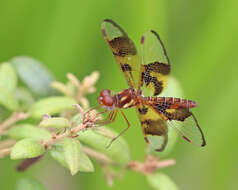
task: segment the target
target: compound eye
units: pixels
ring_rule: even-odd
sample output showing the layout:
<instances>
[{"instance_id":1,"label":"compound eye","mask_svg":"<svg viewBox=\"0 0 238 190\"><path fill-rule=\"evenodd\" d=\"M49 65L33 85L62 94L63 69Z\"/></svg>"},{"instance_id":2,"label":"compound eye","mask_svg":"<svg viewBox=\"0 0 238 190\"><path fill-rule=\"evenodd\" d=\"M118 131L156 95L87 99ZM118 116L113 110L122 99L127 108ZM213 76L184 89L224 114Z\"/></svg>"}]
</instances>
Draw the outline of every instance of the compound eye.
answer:
<instances>
[{"instance_id":1,"label":"compound eye","mask_svg":"<svg viewBox=\"0 0 238 190\"><path fill-rule=\"evenodd\" d=\"M104 97L105 96L110 96L110 90L104 89L106 90L101 91L100 96Z\"/></svg>"},{"instance_id":2,"label":"compound eye","mask_svg":"<svg viewBox=\"0 0 238 190\"><path fill-rule=\"evenodd\" d=\"M99 96L98 99L97 99L99 104L102 104L103 97Z\"/></svg>"},{"instance_id":3,"label":"compound eye","mask_svg":"<svg viewBox=\"0 0 238 190\"><path fill-rule=\"evenodd\" d=\"M106 106L113 106L114 102L113 103L113 98L110 96L104 96L102 102L103 100L103 104Z\"/></svg>"}]
</instances>

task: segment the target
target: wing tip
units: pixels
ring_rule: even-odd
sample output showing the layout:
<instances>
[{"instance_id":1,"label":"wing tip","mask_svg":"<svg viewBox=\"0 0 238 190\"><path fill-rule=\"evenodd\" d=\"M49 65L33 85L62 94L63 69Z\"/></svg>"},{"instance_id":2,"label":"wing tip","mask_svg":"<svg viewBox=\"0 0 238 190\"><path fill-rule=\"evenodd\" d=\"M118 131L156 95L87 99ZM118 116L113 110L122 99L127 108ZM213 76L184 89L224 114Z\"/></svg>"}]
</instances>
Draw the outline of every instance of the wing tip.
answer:
<instances>
[{"instance_id":1,"label":"wing tip","mask_svg":"<svg viewBox=\"0 0 238 190\"><path fill-rule=\"evenodd\" d=\"M204 138L203 140L203 142L201 146L201 147L205 147L206 146L206 142Z\"/></svg>"},{"instance_id":2,"label":"wing tip","mask_svg":"<svg viewBox=\"0 0 238 190\"><path fill-rule=\"evenodd\" d=\"M158 39L161 43L160 35L159 37L159 35L156 31L152 30L149 31L154 34Z\"/></svg>"},{"instance_id":3,"label":"wing tip","mask_svg":"<svg viewBox=\"0 0 238 190\"><path fill-rule=\"evenodd\" d=\"M102 21L104 22L112 22L110 23L114 22L110 19L107 18Z\"/></svg>"},{"instance_id":4,"label":"wing tip","mask_svg":"<svg viewBox=\"0 0 238 190\"><path fill-rule=\"evenodd\" d=\"M107 37L105 29L105 23L109 23L114 24L114 22L110 19L106 18L108 19L104 19L101 25L101 30L104 38L107 39Z\"/></svg>"},{"instance_id":5,"label":"wing tip","mask_svg":"<svg viewBox=\"0 0 238 190\"><path fill-rule=\"evenodd\" d=\"M164 152L162 151L166 148L164 147L157 149L153 149L158 152Z\"/></svg>"},{"instance_id":6,"label":"wing tip","mask_svg":"<svg viewBox=\"0 0 238 190\"><path fill-rule=\"evenodd\" d=\"M143 46L144 42L144 37L145 39L144 34L141 38L141 42L140 42Z\"/></svg>"},{"instance_id":7,"label":"wing tip","mask_svg":"<svg viewBox=\"0 0 238 190\"><path fill-rule=\"evenodd\" d=\"M101 29L103 30L105 26L105 23L110 23L114 24L114 22L110 19L104 19L101 24Z\"/></svg>"},{"instance_id":8,"label":"wing tip","mask_svg":"<svg viewBox=\"0 0 238 190\"><path fill-rule=\"evenodd\" d=\"M108 37L107 36L105 31L103 27L101 30L104 38Z\"/></svg>"},{"instance_id":9,"label":"wing tip","mask_svg":"<svg viewBox=\"0 0 238 190\"><path fill-rule=\"evenodd\" d=\"M107 23L111 24L121 32L123 36L127 36L127 35L123 29L114 21L111 19L107 19L109 18L105 19L104 19L101 25L102 31L105 27L105 23Z\"/></svg>"}]
</instances>

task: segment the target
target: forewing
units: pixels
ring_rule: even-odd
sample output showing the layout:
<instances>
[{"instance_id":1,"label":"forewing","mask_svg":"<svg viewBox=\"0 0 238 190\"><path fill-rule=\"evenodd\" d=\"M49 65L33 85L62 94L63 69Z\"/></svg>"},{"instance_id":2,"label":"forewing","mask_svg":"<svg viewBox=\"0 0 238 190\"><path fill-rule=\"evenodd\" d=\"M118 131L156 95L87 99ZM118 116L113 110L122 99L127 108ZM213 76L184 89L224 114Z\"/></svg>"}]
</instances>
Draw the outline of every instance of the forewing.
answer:
<instances>
[{"instance_id":1,"label":"forewing","mask_svg":"<svg viewBox=\"0 0 238 190\"><path fill-rule=\"evenodd\" d=\"M139 116L140 121L145 139L147 143L149 143L152 148L157 151L163 151L167 144L168 138L168 130L166 122L153 108L147 105L142 105L142 104L137 106L137 109Z\"/></svg>"},{"instance_id":2,"label":"forewing","mask_svg":"<svg viewBox=\"0 0 238 190\"><path fill-rule=\"evenodd\" d=\"M204 146L206 145L206 141L205 140L204 135L197 121L197 120L193 114L189 109L185 108L180 108L178 109L166 109L165 113L168 118L169 118L168 122L168 126L176 130L177 133L181 136L187 141L195 145L200 146Z\"/></svg>"},{"instance_id":3,"label":"forewing","mask_svg":"<svg viewBox=\"0 0 238 190\"><path fill-rule=\"evenodd\" d=\"M142 63L141 70L140 83L139 85L142 90L144 94L149 95L157 96L159 94L167 87L169 75L170 75L170 62L168 57L164 46L158 34L154 31L149 31L145 33L144 33L141 40L141 51Z\"/></svg>"},{"instance_id":4,"label":"forewing","mask_svg":"<svg viewBox=\"0 0 238 190\"><path fill-rule=\"evenodd\" d=\"M103 21L102 26L102 31L103 35L109 46L119 66L127 81L129 86L132 87L138 88L140 67L140 60L137 54L137 50L133 42L128 36L122 29L122 28L113 21L108 19L107 19Z\"/></svg>"}]
</instances>

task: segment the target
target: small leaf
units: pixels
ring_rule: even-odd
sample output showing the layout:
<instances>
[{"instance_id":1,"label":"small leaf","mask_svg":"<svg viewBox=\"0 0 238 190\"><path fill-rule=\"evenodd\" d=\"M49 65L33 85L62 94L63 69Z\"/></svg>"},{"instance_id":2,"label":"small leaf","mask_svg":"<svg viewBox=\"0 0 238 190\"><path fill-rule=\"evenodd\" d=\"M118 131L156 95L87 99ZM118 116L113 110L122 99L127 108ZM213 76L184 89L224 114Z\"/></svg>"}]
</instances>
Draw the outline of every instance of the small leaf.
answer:
<instances>
[{"instance_id":1,"label":"small leaf","mask_svg":"<svg viewBox=\"0 0 238 190\"><path fill-rule=\"evenodd\" d=\"M23 56L19 56L12 59L11 61L15 67L19 76L24 83L31 89L34 94L41 96L46 96L50 95L55 94L55 90L50 86L51 82L54 81L54 77L52 75L44 65L38 61L32 58Z\"/></svg>"},{"instance_id":2,"label":"small leaf","mask_svg":"<svg viewBox=\"0 0 238 190\"><path fill-rule=\"evenodd\" d=\"M12 138L17 140L26 138L30 138L35 140L39 140L39 141L44 139L51 138L51 134L47 130L40 128L37 127L30 124L18 124L20 125L16 125L12 128L8 130L7 135Z\"/></svg>"},{"instance_id":3,"label":"small leaf","mask_svg":"<svg viewBox=\"0 0 238 190\"><path fill-rule=\"evenodd\" d=\"M28 158L31 158L39 156L43 154L45 150L43 146L41 144L34 140L30 139L24 139L19 141L13 146L13 147L11 151L10 157L12 160Z\"/></svg>"},{"instance_id":4,"label":"small leaf","mask_svg":"<svg viewBox=\"0 0 238 190\"><path fill-rule=\"evenodd\" d=\"M35 179L31 178L20 178L22 179L18 180L16 188L16 190L48 190L41 184L40 183L40 182Z\"/></svg>"},{"instance_id":5,"label":"small leaf","mask_svg":"<svg viewBox=\"0 0 238 190\"><path fill-rule=\"evenodd\" d=\"M54 97L50 97L42 99L34 103L30 108L30 112L32 117L35 118L41 118L44 114L48 114L51 115L59 113L68 109L72 109L74 107L71 105L76 104L76 101L73 99L68 97L64 97L56 96Z\"/></svg>"},{"instance_id":6,"label":"small leaf","mask_svg":"<svg viewBox=\"0 0 238 190\"><path fill-rule=\"evenodd\" d=\"M13 92L8 91L7 89L0 87L0 104L7 108L8 109L12 111L16 111L17 110L19 106L16 98L13 93Z\"/></svg>"},{"instance_id":7,"label":"small leaf","mask_svg":"<svg viewBox=\"0 0 238 190\"><path fill-rule=\"evenodd\" d=\"M0 66L0 87L6 90L7 90L12 93L15 91L17 83L17 76L15 70L15 68L9 63L2 63Z\"/></svg>"},{"instance_id":8,"label":"small leaf","mask_svg":"<svg viewBox=\"0 0 238 190\"><path fill-rule=\"evenodd\" d=\"M154 190L178 190L178 188L176 184L166 175L161 173L157 173L155 174L150 174L147 176L147 180L148 182Z\"/></svg>"},{"instance_id":9,"label":"small leaf","mask_svg":"<svg viewBox=\"0 0 238 190\"><path fill-rule=\"evenodd\" d=\"M87 155L82 151L81 154L79 162L80 163L79 167L79 171L82 172L94 172L94 167L91 161Z\"/></svg>"},{"instance_id":10,"label":"small leaf","mask_svg":"<svg viewBox=\"0 0 238 190\"><path fill-rule=\"evenodd\" d=\"M78 139L82 142L96 150L103 153L109 157L116 162L117 162L122 165L127 165L130 160L130 153L128 145L125 140L121 137L114 141L109 148L106 148L112 139L112 136L116 137L114 136L118 135L110 130L101 128L101 129L105 130L105 134L103 134L103 132L100 133L95 130L89 130L82 132L79 133L79 135ZM111 135L107 135L108 131Z\"/></svg>"},{"instance_id":11,"label":"small leaf","mask_svg":"<svg viewBox=\"0 0 238 190\"><path fill-rule=\"evenodd\" d=\"M68 139L70 138L66 139L65 140L63 146L64 150L65 160L72 175L74 175L79 171L90 172L94 171L93 166L90 160L89 159L83 152L80 144L79 141L78 141L74 139Z\"/></svg>"},{"instance_id":12,"label":"small leaf","mask_svg":"<svg viewBox=\"0 0 238 190\"><path fill-rule=\"evenodd\" d=\"M40 122L39 126L41 127L50 128L54 128L59 129L66 128L70 126L69 120L65 119L67 118L59 117L51 117L53 118L46 119Z\"/></svg>"},{"instance_id":13,"label":"small leaf","mask_svg":"<svg viewBox=\"0 0 238 190\"><path fill-rule=\"evenodd\" d=\"M15 96L19 103L21 108L21 110L28 110L28 109L30 106L31 105L34 103L34 99L30 91L28 91L30 90L24 87L18 87L20 88L16 88L15 92Z\"/></svg>"},{"instance_id":14,"label":"small leaf","mask_svg":"<svg viewBox=\"0 0 238 190\"><path fill-rule=\"evenodd\" d=\"M59 143L51 146L53 147L50 150L50 154L52 157L54 159L60 163L60 164L66 168L68 168L68 166L65 160L64 150L63 147L63 143Z\"/></svg>"},{"instance_id":15,"label":"small leaf","mask_svg":"<svg viewBox=\"0 0 238 190\"><path fill-rule=\"evenodd\" d=\"M72 175L73 175L78 172L76 171L86 172L90 172L94 171L94 169L93 165L87 155L83 152L82 152L80 143L78 142L79 141L75 142L77 140L73 140L74 142L69 142L73 139L66 139L65 141L57 144L53 145L50 151L50 155L56 160L63 166L69 169L70 169L70 165L72 170L71 171ZM73 147L76 147L76 151L72 151ZM72 163L71 159L75 159L77 158L80 160L74 160ZM74 155L78 155L75 153L78 152L80 156L75 156L74 158ZM69 161L72 164L68 164ZM78 151L77 148L77 147L79 147ZM67 158L67 163L66 160L66 156Z\"/></svg>"}]
</instances>

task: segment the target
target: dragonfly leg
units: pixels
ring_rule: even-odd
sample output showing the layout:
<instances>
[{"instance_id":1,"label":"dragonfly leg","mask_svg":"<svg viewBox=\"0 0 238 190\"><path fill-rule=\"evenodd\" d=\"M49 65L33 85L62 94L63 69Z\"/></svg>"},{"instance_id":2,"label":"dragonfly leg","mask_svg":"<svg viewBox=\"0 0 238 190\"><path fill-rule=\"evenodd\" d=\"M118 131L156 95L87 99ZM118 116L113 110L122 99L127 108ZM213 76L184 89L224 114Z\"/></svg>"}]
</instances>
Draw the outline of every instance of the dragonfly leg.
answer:
<instances>
[{"instance_id":1,"label":"dragonfly leg","mask_svg":"<svg viewBox=\"0 0 238 190\"><path fill-rule=\"evenodd\" d=\"M120 133L118 134L120 135L118 135L112 139L108 146L105 148L109 148L114 141L122 135L130 128L130 124L122 110L120 110L121 113L125 120L127 124L127 128L126 128ZM115 120L115 117L114 118Z\"/></svg>"},{"instance_id":2,"label":"dragonfly leg","mask_svg":"<svg viewBox=\"0 0 238 190\"><path fill-rule=\"evenodd\" d=\"M100 126L108 124L113 122L114 121L117 114L117 110L114 110L110 112L106 119L99 121L96 123L98 127L99 126ZM104 113L108 111L107 110L105 111L104 112Z\"/></svg>"}]
</instances>

